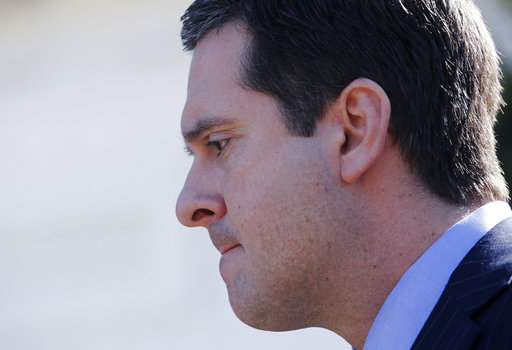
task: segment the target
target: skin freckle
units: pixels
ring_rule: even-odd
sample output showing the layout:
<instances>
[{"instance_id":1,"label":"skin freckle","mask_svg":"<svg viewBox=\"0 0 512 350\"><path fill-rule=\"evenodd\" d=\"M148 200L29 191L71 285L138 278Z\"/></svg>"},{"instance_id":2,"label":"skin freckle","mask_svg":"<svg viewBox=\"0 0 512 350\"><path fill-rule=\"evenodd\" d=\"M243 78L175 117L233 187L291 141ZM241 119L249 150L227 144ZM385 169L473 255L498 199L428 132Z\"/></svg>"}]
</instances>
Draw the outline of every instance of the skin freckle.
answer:
<instances>
[{"instance_id":1,"label":"skin freckle","mask_svg":"<svg viewBox=\"0 0 512 350\"><path fill-rule=\"evenodd\" d=\"M258 2L231 0L196 0L185 14L182 34L187 50L193 50L186 103L182 117L182 132L189 149L194 151L194 161L177 203L176 214L185 226L206 228L215 247L223 253L219 269L228 291L230 303L239 319L251 326L267 330L282 331L313 327L324 327L347 339L356 349L361 349L380 309L405 272L426 253L445 231L491 199L507 198L506 187L499 178L499 166L479 162L494 162L491 111L499 106L496 59L479 39L470 17L468 23L469 42L465 42L466 24L457 22L472 1L390 0L384 1L314 0L266 5ZM421 293L430 289L414 285L398 291L407 301L392 306L402 314L414 314L425 298ZM386 329L383 341L405 338L402 325L385 318L376 319L396 327L396 335ZM435 261L424 260L443 281L437 252ZM412 348L377 344L366 346L373 349ZM446 245L447 258L462 245L457 240L452 247ZM477 49L474 63L462 51ZM430 45L385 45L389 43L426 43ZM452 21L446 21L451 14L450 6L457 10ZM318 27L325 35L315 35ZM482 61L488 56L492 64Z\"/></svg>"}]
</instances>

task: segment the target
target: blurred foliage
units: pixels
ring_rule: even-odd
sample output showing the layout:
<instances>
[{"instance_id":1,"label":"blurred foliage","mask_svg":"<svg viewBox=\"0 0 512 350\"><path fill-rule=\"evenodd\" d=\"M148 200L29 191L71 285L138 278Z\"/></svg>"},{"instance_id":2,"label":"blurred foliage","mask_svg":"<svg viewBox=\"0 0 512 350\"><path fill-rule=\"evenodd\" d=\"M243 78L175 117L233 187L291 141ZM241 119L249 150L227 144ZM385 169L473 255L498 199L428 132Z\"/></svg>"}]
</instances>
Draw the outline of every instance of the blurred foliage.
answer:
<instances>
[{"instance_id":1,"label":"blurred foliage","mask_svg":"<svg viewBox=\"0 0 512 350\"><path fill-rule=\"evenodd\" d=\"M505 71L504 77L502 82L504 89L503 94L503 98L506 104L502 109L502 113L498 117L498 123L496 127L496 131L498 142L498 156L501 160L507 182L512 193L512 113L512 75L510 71Z\"/></svg>"}]
</instances>

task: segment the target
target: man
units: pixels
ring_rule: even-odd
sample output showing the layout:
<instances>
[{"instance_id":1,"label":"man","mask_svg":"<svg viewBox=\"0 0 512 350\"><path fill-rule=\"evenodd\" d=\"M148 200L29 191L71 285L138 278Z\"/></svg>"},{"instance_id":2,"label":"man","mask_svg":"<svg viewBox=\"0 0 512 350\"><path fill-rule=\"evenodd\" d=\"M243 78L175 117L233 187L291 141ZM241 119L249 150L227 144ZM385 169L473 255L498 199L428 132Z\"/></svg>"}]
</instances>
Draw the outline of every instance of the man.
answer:
<instances>
[{"instance_id":1,"label":"man","mask_svg":"<svg viewBox=\"0 0 512 350\"><path fill-rule=\"evenodd\" d=\"M494 45L476 6L469 0L324 0L293 1L259 0L196 0L185 13L182 39L186 50L194 50L189 78L188 95L182 118L183 138L195 159L177 204L177 215L185 226L205 226L221 255L220 268L234 313L244 322L259 329L279 331L317 326L333 330L358 349L512 349L512 222L507 220L512 214L506 202L508 191L496 156L493 126L501 103L498 60Z\"/></svg>"}]
</instances>

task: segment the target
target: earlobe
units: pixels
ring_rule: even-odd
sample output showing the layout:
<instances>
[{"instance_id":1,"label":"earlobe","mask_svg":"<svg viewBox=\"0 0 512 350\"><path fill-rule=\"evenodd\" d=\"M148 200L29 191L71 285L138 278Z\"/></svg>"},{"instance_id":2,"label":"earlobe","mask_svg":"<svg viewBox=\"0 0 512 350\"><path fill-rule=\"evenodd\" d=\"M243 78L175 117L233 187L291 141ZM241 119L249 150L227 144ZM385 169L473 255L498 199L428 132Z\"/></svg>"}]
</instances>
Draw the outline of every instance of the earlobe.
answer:
<instances>
[{"instance_id":1,"label":"earlobe","mask_svg":"<svg viewBox=\"0 0 512 350\"><path fill-rule=\"evenodd\" d=\"M379 158L383 151L387 135L391 110L390 102L386 93L378 84L371 80L363 78L359 78L354 81L343 90L335 104L339 119L342 124L345 135L345 141L340 151L341 179L347 183L353 183L363 175Z\"/></svg>"}]
</instances>

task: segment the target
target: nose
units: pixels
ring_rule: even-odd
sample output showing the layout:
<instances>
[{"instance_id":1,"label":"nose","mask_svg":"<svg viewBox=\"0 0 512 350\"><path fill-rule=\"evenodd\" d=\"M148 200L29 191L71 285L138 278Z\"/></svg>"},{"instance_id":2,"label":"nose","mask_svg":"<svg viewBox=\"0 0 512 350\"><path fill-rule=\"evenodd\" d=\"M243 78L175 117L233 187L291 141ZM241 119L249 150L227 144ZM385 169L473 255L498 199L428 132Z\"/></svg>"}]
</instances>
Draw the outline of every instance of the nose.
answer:
<instances>
[{"instance_id":1,"label":"nose","mask_svg":"<svg viewBox=\"0 0 512 350\"><path fill-rule=\"evenodd\" d=\"M185 226L192 227L202 226L208 229L212 222L221 218L227 213L226 205L223 197L218 193L216 191L204 189L205 185L193 181L189 176L178 198L176 206L176 214L180 222Z\"/></svg>"}]
</instances>

